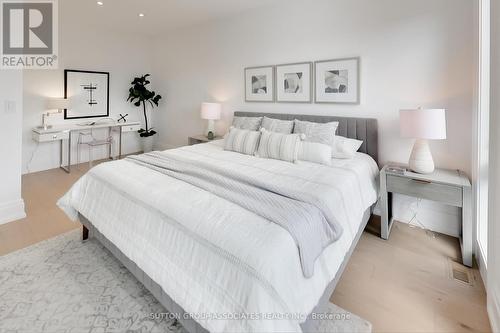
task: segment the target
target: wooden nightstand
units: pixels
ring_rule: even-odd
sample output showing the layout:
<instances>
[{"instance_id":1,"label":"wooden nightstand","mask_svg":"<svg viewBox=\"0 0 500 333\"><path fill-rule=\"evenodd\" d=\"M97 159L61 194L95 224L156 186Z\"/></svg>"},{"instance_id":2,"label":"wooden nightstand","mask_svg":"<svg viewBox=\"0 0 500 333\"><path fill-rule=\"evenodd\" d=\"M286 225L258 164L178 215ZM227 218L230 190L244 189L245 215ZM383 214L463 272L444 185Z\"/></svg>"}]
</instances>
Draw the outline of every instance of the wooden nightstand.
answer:
<instances>
[{"instance_id":1,"label":"wooden nightstand","mask_svg":"<svg viewBox=\"0 0 500 333\"><path fill-rule=\"evenodd\" d=\"M199 135L195 136L192 136L188 137L188 145L193 145L202 143L206 143L212 141L220 139L222 139L222 137L220 136L215 136L213 140L209 140L205 135Z\"/></svg>"},{"instance_id":2,"label":"wooden nightstand","mask_svg":"<svg viewBox=\"0 0 500 333\"><path fill-rule=\"evenodd\" d=\"M434 201L453 206L460 207L462 211L462 229L460 235L460 242L462 253L463 264L470 267L472 266L472 245L473 247L471 185L469 180L465 174L459 170L454 170L436 169L433 173L425 175L407 171L403 174L387 170L388 164L381 171L380 175L381 207L381 237L388 240L392 224L392 192Z\"/></svg>"}]
</instances>

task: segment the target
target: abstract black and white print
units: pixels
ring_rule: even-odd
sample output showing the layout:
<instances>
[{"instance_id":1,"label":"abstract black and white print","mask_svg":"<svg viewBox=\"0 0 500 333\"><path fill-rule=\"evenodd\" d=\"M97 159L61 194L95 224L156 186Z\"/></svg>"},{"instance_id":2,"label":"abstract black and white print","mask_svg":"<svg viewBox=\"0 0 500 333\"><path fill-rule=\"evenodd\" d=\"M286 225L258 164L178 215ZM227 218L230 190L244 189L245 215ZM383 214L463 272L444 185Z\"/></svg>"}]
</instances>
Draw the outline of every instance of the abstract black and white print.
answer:
<instances>
[{"instance_id":1,"label":"abstract black and white print","mask_svg":"<svg viewBox=\"0 0 500 333\"><path fill-rule=\"evenodd\" d=\"M311 73L312 69L312 63L308 62L303 63L299 63L276 65L277 95L277 101L289 103L292 102L299 102L304 103L311 102L311 81L312 77Z\"/></svg>"},{"instance_id":2,"label":"abstract black and white print","mask_svg":"<svg viewBox=\"0 0 500 333\"><path fill-rule=\"evenodd\" d=\"M315 103L345 103L360 104L360 99L359 93L360 87L359 67L360 59L356 57L354 58L349 58L318 61L315 62Z\"/></svg>"},{"instance_id":3,"label":"abstract black and white print","mask_svg":"<svg viewBox=\"0 0 500 333\"><path fill-rule=\"evenodd\" d=\"M303 92L303 83L302 81L303 77L303 73L301 72L297 72L295 73L285 73L284 76L284 91L285 93L296 94L300 93L299 94Z\"/></svg>"},{"instance_id":4,"label":"abstract black and white print","mask_svg":"<svg viewBox=\"0 0 500 333\"><path fill-rule=\"evenodd\" d=\"M270 102L274 101L274 87L275 83L274 78L274 66L263 66L259 67L249 67L244 69L245 75L245 100L251 102Z\"/></svg>"},{"instance_id":5,"label":"abstract black and white print","mask_svg":"<svg viewBox=\"0 0 500 333\"><path fill-rule=\"evenodd\" d=\"M336 94L341 93L348 93L348 70L330 70L325 72L325 93L329 94L334 93Z\"/></svg>"},{"instance_id":6,"label":"abstract black and white print","mask_svg":"<svg viewBox=\"0 0 500 333\"><path fill-rule=\"evenodd\" d=\"M65 119L73 119L99 117L109 117L109 72L102 72L75 70L65 70L65 79L64 83L65 91L65 97L71 101L71 108L65 110Z\"/></svg>"},{"instance_id":7,"label":"abstract black and white print","mask_svg":"<svg viewBox=\"0 0 500 333\"><path fill-rule=\"evenodd\" d=\"M266 94L267 92L267 76L265 75L253 75L251 79L252 81L252 90L253 94Z\"/></svg>"}]
</instances>

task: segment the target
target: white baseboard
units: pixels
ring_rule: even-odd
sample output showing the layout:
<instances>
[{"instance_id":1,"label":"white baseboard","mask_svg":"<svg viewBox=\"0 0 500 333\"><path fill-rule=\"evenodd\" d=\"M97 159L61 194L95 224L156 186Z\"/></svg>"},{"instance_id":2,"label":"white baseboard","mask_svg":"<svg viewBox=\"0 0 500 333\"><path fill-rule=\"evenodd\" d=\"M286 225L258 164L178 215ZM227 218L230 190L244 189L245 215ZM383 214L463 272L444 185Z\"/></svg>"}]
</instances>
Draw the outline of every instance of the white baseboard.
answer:
<instances>
[{"instance_id":1,"label":"white baseboard","mask_svg":"<svg viewBox=\"0 0 500 333\"><path fill-rule=\"evenodd\" d=\"M27 217L26 216L25 209L23 198L18 200L12 201L4 203L0 203L0 224L3 224Z\"/></svg>"},{"instance_id":2,"label":"white baseboard","mask_svg":"<svg viewBox=\"0 0 500 333\"><path fill-rule=\"evenodd\" d=\"M489 288L490 292L490 294L488 297L488 315L490 319L491 329L492 327L492 332L496 333L500 332L500 293L496 287L497 286L493 286L493 288Z\"/></svg>"},{"instance_id":3,"label":"white baseboard","mask_svg":"<svg viewBox=\"0 0 500 333\"><path fill-rule=\"evenodd\" d=\"M474 253L477 264L479 268L480 275L483 281L483 283L486 289L487 289L488 284L487 275L487 268L481 248L476 240L475 248L474 249Z\"/></svg>"}]
</instances>

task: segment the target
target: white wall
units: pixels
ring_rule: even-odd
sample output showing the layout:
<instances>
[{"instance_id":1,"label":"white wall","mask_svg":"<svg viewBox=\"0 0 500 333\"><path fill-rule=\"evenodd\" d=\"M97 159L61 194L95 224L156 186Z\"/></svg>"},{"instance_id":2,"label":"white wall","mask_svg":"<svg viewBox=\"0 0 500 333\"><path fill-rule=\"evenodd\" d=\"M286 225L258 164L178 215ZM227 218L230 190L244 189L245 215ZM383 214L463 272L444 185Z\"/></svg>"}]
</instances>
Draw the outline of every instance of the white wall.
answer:
<instances>
[{"instance_id":1,"label":"white wall","mask_svg":"<svg viewBox=\"0 0 500 333\"><path fill-rule=\"evenodd\" d=\"M186 144L188 136L201 133L205 124L199 117L200 103L204 101L219 101L223 103L223 119L217 123L220 134L226 129L235 110L318 114L379 118L380 164L390 161L407 161L413 141L399 138L398 109L421 106L447 108L448 140L431 143L437 166L463 170L471 175L471 127L474 104L473 88L475 83L475 51L474 0L428 0L424 1L378 0L291 2L286 6L254 10L227 19L173 32L155 41L153 71L156 76L158 90L167 96L167 101L156 115L160 134L158 145L164 148ZM361 105L257 103L244 103L243 67L348 57L361 56ZM458 209L423 202L434 211L432 215L422 212L420 218L428 227L451 234L458 234ZM409 205L415 205L415 201L399 196L399 218L406 219L410 214Z\"/></svg>"},{"instance_id":2,"label":"white wall","mask_svg":"<svg viewBox=\"0 0 500 333\"><path fill-rule=\"evenodd\" d=\"M489 212L488 249L488 276L487 280L488 310L493 331L500 332L500 175L498 170L500 170L500 134L498 130L500 123L500 27L500 23L498 19L500 16L500 0L491 0L491 85L490 126L490 161Z\"/></svg>"},{"instance_id":3,"label":"white wall","mask_svg":"<svg viewBox=\"0 0 500 333\"><path fill-rule=\"evenodd\" d=\"M116 118L120 113L129 115L128 120L143 120L139 110L126 101L130 84L134 76L142 75L151 72L149 40L142 37L124 34L115 34L86 25L85 18L72 11L71 2L76 0L59 1L59 70L37 70L25 71L24 78L24 106L23 139L23 173L44 170L58 167L59 159L59 143L45 143L38 145L31 139L31 128L41 124L41 115L45 110L46 97L64 97L64 69L73 69L103 71L110 72L110 116ZM123 139L123 153L129 153L141 150L137 133L126 133ZM87 122L89 119L65 121L62 114L49 117L49 123ZM76 163L76 147L73 143L72 163ZM104 147L96 157L106 157L106 151ZM106 130L96 131L97 136L105 137ZM82 160L87 161L86 150L82 155Z\"/></svg>"},{"instance_id":4,"label":"white wall","mask_svg":"<svg viewBox=\"0 0 500 333\"><path fill-rule=\"evenodd\" d=\"M22 71L16 70L0 70L0 124L2 124L2 129L0 132L0 224L8 222L25 217L24 203L21 197L21 160L22 112L23 108L22 97Z\"/></svg>"}]
</instances>

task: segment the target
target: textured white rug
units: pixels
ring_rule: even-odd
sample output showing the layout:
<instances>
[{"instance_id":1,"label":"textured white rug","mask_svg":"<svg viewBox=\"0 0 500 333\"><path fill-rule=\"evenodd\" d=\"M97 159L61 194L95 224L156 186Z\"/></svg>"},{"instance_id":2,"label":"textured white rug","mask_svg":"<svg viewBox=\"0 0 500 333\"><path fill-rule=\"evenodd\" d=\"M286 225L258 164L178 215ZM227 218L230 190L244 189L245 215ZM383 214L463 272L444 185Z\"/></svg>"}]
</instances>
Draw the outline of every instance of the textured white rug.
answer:
<instances>
[{"instance_id":1,"label":"textured white rug","mask_svg":"<svg viewBox=\"0 0 500 333\"><path fill-rule=\"evenodd\" d=\"M96 241L80 242L81 232L76 230L1 257L0 258L0 333L15 332L51 332L89 332L93 333L108 332L184 332L184 328L174 319L167 319L163 316L153 315L167 312L156 300L115 257ZM372 332L370 323L332 304L329 312L339 320L323 320L318 327L318 332Z\"/></svg>"}]
</instances>

